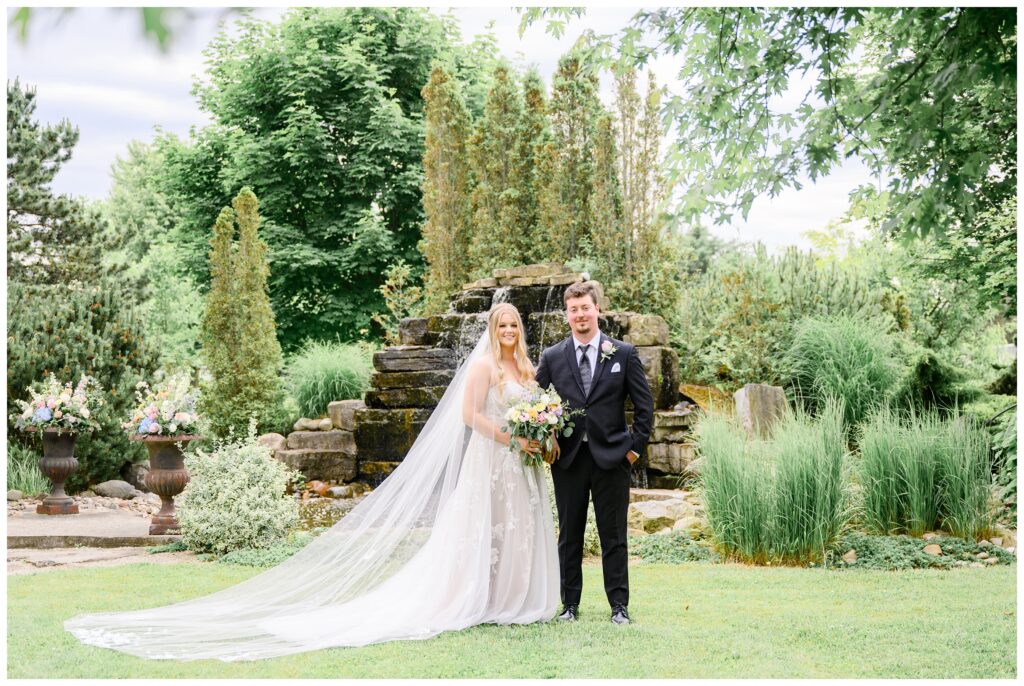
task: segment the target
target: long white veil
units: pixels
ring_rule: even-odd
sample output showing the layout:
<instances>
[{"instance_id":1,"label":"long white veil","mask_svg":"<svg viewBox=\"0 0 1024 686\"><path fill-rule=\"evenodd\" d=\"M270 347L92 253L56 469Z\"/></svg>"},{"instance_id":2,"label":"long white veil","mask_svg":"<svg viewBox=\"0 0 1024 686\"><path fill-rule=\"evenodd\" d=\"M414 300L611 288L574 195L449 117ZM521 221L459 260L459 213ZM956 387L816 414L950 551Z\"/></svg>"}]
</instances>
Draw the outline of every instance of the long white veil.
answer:
<instances>
[{"instance_id":1,"label":"long white veil","mask_svg":"<svg viewBox=\"0 0 1024 686\"><path fill-rule=\"evenodd\" d=\"M163 607L127 612L80 615L65 622L65 628L86 644L108 647L146 658L190 660L212 658L230 661L265 658L305 651L319 646L266 630L278 620L327 611L354 600L391 578L420 550L431 535L439 513L451 497L459 478L469 434L462 413L469 369L474 361L491 352L486 331L464 362L400 466L344 518L287 561L248 580L211 595Z\"/></svg>"}]
</instances>

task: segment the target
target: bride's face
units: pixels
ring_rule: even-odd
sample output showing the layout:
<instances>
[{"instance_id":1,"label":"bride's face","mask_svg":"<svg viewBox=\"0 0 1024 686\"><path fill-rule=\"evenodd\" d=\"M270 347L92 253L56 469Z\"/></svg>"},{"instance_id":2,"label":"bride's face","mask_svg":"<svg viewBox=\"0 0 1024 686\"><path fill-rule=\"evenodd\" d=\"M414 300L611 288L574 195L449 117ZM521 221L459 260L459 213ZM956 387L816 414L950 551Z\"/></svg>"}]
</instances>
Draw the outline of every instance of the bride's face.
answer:
<instances>
[{"instance_id":1,"label":"bride's face","mask_svg":"<svg viewBox=\"0 0 1024 686\"><path fill-rule=\"evenodd\" d=\"M520 333L518 324L514 316L510 313L506 312L500 316L496 326L498 340L503 349L514 350L519 338Z\"/></svg>"}]
</instances>

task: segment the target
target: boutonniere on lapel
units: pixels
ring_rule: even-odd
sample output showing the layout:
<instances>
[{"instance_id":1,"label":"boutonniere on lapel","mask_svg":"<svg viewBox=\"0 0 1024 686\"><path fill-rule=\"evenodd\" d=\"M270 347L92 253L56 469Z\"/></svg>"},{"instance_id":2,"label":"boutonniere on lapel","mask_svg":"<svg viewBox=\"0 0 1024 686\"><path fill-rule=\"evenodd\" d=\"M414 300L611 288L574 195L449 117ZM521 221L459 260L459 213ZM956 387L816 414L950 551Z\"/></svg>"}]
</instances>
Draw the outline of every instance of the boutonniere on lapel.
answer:
<instances>
[{"instance_id":1,"label":"boutonniere on lapel","mask_svg":"<svg viewBox=\"0 0 1024 686\"><path fill-rule=\"evenodd\" d=\"M603 362L614 355L618 351L618 347L613 344L610 340L606 340L600 345L601 354L600 361Z\"/></svg>"}]
</instances>

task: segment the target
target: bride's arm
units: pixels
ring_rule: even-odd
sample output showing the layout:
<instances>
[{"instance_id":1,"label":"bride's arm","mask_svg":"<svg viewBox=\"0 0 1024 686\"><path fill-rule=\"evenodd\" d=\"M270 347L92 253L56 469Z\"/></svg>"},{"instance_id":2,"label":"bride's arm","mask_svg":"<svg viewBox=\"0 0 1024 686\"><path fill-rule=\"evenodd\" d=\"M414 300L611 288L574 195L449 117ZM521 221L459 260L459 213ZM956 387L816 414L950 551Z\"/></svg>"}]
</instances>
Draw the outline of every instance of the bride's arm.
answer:
<instances>
[{"instance_id":1,"label":"bride's arm","mask_svg":"<svg viewBox=\"0 0 1024 686\"><path fill-rule=\"evenodd\" d=\"M509 445L510 439L510 434L500 431L500 427L496 425L485 416L483 411L490 383L491 368L488 360L483 359L475 362L470 370L466 385L463 406L463 420L466 425L484 436L504 445Z\"/></svg>"}]
</instances>

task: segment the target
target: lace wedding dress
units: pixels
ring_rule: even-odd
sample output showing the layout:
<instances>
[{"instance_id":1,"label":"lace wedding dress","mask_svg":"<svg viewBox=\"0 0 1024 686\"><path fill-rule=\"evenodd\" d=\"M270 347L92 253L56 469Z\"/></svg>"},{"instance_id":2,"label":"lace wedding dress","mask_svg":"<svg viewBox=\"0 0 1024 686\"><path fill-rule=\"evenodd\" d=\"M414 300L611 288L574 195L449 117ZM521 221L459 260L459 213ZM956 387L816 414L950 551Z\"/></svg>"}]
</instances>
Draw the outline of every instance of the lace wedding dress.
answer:
<instances>
[{"instance_id":1,"label":"lace wedding dress","mask_svg":"<svg viewBox=\"0 0 1024 686\"><path fill-rule=\"evenodd\" d=\"M558 565L553 521L543 466L525 467L517 453L474 430L468 433L461 414L467 367L489 348L485 335L460 370L401 466L346 517L289 560L245 582L205 597L155 609L78 616L67 621L64 627L84 643L154 659L218 659L226 661L258 659L338 646L359 646L399 639L422 639L483 623L524 624L553 618L559 598ZM500 427L510 401L523 387L511 381L488 388L483 414Z\"/></svg>"}]
</instances>

